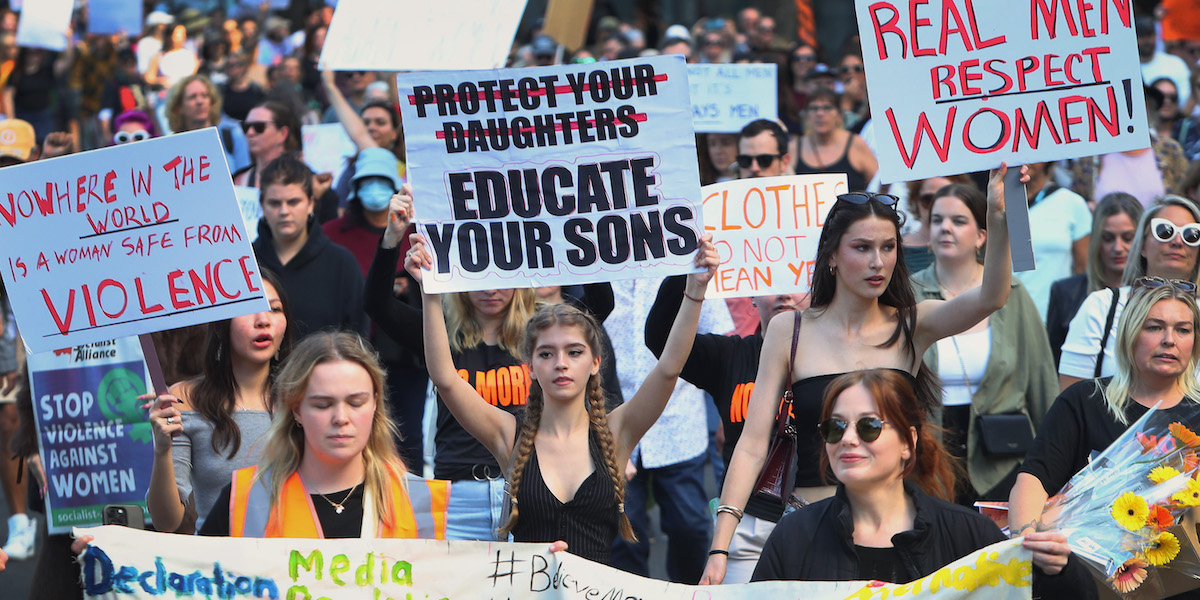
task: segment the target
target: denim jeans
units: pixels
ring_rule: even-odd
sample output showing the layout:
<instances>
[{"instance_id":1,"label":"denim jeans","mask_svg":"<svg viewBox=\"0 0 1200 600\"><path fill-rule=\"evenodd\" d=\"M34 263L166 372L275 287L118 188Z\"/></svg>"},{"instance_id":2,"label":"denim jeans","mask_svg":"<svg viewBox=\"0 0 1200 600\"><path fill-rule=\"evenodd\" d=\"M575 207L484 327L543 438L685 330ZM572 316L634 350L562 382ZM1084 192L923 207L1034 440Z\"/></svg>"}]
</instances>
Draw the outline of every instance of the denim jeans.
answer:
<instances>
[{"instance_id":1,"label":"denim jeans","mask_svg":"<svg viewBox=\"0 0 1200 600\"><path fill-rule=\"evenodd\" d=\"M497 540L497 531L507 517L503 512L504 502L504 479L460 480L452 483L448 508L446 540L477 540L492 541Z\"/></svg>"},{"instance_id":2,"label":"denim jeans","mask_svg":"<svg viewBox=\"0 0 1200 600\"><path fill-rule=\"evenodd\" d=\"M669 580L676 583L698 584L706 562L712 526L703 483L703 469L707 456L704 452L698 456L673 465L646 470L638 465L638 474L626 487L625 510L640 542L630 543L619 537L614 543L611 566L649 578L649 557L648 522L646 507L648 486L653 486L655 500L660 508L661 528L668 538L666 569Z\"/></svg>"}]
</instances>

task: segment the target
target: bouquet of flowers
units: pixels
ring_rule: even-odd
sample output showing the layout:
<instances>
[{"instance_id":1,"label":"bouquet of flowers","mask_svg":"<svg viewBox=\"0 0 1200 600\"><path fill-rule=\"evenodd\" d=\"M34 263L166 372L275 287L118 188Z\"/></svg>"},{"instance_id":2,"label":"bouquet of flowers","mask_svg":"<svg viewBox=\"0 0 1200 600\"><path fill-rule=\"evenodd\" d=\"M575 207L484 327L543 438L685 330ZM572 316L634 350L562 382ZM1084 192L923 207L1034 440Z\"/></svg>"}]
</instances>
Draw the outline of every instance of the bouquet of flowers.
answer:
<instances>
[{"instance_id":1,"label":"bouquet of flowers","mask_svg":"<svg viewBox=\"0 0 1200 600\"><path fill-rule=\"evenodd\" d=\"M1043 521L1065 533L1073 551L1099 571L1114 590L1125 598L1162 597L1162 571L1169 570L1200 579L1200 560L1196 555L1194 522L1187 518L1188 530L1180 524L1200 502L1200 435L1185 423L1200 423L1200 409L1192 418L1182 419L1152 409L1071 479L1060 494L1047 503Z\"/></svg>"}]
</instances>

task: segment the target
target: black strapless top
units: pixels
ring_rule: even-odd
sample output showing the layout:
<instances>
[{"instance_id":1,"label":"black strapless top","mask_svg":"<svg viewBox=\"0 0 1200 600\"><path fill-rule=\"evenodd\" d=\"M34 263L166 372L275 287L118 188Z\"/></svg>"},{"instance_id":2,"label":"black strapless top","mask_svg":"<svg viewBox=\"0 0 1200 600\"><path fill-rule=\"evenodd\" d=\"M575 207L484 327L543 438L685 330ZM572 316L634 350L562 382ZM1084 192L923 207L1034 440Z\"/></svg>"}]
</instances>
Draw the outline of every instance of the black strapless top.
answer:
<instances>
[{"instance_id":1,"label":"black strapless top","mask_svg":"<svg viewBox=\"0 0 1200 600\"><path fill-rule=\"evenodd\" d=\"M835 485L837 481L832 472L828 472L824 481L819 468L821 454L824 450L824 442L819 435L817 426L821 417L822 402L829 383L845 373L833 373L806 378L792 383L794 424L797 431L797 453L795 487L817 487L827 485ZM905 375L915 388L917 379L909 373L899 369L889 369Z\"/></svg>"}]
</instances>

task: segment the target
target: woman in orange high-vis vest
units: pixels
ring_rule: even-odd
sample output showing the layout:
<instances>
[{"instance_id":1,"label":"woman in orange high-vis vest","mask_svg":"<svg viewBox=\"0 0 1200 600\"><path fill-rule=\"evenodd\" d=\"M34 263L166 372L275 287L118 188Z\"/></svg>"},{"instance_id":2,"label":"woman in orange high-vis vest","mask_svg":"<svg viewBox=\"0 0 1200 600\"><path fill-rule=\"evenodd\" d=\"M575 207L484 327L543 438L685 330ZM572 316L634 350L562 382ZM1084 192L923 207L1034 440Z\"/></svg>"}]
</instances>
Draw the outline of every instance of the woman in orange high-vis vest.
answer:
<instances>
[{"instance_id":1,"label":"woman in orange high-vis vest","mask_svg":"<svg viewBox=\"0 0 1200 600\"><path fill-rule=\"evenodd\" d=\"M234 472L232 484L224 489L199 534L244 537L363 538L379 537L444 539L446 510L449 498L449 482L424 480L408 475L394 444L395 426L386 411L384 373L373 350L355 333L322 331L302 340L281 367L273 388L275 412L265 439L260 465Z\"/></svg>"}]
</instances>

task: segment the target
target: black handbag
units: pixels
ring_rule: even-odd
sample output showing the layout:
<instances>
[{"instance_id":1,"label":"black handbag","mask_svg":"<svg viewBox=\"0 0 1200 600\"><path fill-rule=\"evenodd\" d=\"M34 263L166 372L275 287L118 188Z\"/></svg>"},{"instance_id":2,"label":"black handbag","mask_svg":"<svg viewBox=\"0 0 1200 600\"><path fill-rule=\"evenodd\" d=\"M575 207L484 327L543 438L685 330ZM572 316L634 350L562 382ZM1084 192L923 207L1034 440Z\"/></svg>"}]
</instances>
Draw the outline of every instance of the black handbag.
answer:
<instances>
[{"instance_id":1,"label":"black handbag","mask_svg":"<svg viewBox=\"0 0 1200 600\"><path fill-rule=\"evenodd\" d=\"M1009 456L1021 456L1027 453L1032 445L1034 438L1034 431L1030 418L1025 413L1015 413L1011 414L992 414L986 415L976 414L976 421L982 449L987 455L1000 457Z\"/></svg>"},{"instance_id":2,"label":"black handbag","mask_svg":"<svg viewBox=\"0 0 1200 600\"><path fill-rule=\"evenodd\" d=\"M790 495L794 480L794 467L797 451L796 431L792 421L791 408L793 397L790 384L792 370L795 359L801 315L797 310L795 317L790 356L785 381L785 390L777 418L777 426L764 467L753 489L753 495L771 501L783 504Z\"/></svg>"}]
</instances>

